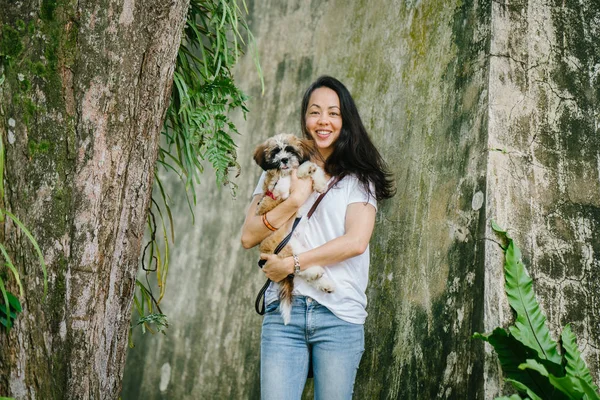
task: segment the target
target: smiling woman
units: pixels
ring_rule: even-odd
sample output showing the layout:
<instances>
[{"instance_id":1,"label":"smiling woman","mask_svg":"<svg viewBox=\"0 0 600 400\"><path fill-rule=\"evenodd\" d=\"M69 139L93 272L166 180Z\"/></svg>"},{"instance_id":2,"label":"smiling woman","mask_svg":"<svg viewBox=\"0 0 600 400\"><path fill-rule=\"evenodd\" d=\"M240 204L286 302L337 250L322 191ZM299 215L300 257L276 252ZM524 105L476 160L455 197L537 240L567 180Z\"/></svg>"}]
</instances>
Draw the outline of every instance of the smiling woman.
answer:
<instances>
[{"instance_id":1,"label":"smiling woman","mask_svg":"<svg viewBox=\"0 0 600 400\"><path fill-rule=\"evenodd\" d=\"M310 219L302 222L294 232L294 237L309 250L282 257L271 254L261 254L261 259L266 260L262 271L272 282L265 295L266 311L262 329L261 352L261 399L300 399L308 372L312 368L315 380L315 398L332 399L351 399L355 377L364 348L364 324L366 316L366 290L369 266L369 242L374 226L378 201L394 196L394 187L386 165L371 141L363 125L351 95L343 84L334 78L323 76L310 86L303 97L301 113L301 124L305 138L315 142L317 153L313 161L325 168L331 187ZM273 226L286 228L297 213L307 209L318 201L310 180L298 179L292 171L289 197L269 211L269 225L256 215L257 205L265 190L259 182L242 231L242 242L245 248L253 247L270 234ZM278 311L283 303L279 283L291 274L295 276L293 283L291 319L287 324ZM313 266L324 266L324 276L335 288L334 292L318 290L304 279L302 273Z\"/></svg>"},{"instance_id":2,"label":"smiling woman","mask_svg":"<svg viewBox=\"0 0 600 400\"><path fill-rule=\"evenodd\" d=\"M340 134L342 126L342 120L338 94L333 90L326 87L322 87L313 91L310 97L308 110L305 116L306 126L306 133L314 140L317 147L324 159L327 159L333 151L334 145Z\"/></svg>"}]
</instances>

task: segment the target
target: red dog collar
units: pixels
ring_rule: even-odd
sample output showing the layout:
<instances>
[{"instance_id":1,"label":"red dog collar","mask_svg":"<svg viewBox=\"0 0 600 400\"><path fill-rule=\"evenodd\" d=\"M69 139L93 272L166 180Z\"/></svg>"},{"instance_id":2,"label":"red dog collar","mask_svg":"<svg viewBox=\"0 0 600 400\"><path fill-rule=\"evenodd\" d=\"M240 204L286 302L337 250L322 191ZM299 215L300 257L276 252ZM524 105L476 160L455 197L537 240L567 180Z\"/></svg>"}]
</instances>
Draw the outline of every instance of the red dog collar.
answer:
<instances>
[{"instance_id":1,"label":"red dog collar","mask_svg":"<svg viewBox=\"0 0 600 400\"><path fill-rule=\"evenodd\" d=\"M276 200L275 195L274 197L273 191L272 193L269 189L267 192L266 190L265 196L271 197L274 200Z\"/></svg>"}]
</instances>

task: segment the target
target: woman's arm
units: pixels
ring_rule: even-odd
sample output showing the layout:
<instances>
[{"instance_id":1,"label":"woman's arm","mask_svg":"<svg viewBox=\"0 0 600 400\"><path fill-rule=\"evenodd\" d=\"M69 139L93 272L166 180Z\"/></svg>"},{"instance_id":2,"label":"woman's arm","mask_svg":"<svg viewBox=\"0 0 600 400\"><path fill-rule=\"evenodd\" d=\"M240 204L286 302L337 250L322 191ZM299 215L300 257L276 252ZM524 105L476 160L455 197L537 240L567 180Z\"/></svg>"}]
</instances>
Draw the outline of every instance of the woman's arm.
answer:
<instances>
[{"instance_id":1,"label":"woman's arm","mask_svg":"<svg viewBox=\"0 0 600 400\"><path fill-rule=\"evenodd\" d=\"M352 203L347 206L345 221L345 234L316 248L298 255L301 271L316 265L324 266L333 265L350 258L364 253L369 243L374 228L376 209L371 204L359 203ZM279 282L294 271L294 262L292 257L283 258L270 254L261 254L261 259L266 259L267 263L263 266L263 270L268 278L275 282Z\"/></svg>"},{"instance_id":2,"label":"woman's arm","mask_svg":"<svg viewBox=\"0 0 600 400\"><path fill-rule=\"evenodd\" d=\"M312 179L297 179L295 169L292 173L290 191L290 196L276 207L267 213L268 222L275 228L280 228L286 224L295 214L308 198L312 192ZM242 230L241 242L243 247L247 249L251 248L255 246L272 233L264 224L261 216L256 216L256 209L262 195L255 195L247 211L245 221Z\"/></svg>"}]
</instances>

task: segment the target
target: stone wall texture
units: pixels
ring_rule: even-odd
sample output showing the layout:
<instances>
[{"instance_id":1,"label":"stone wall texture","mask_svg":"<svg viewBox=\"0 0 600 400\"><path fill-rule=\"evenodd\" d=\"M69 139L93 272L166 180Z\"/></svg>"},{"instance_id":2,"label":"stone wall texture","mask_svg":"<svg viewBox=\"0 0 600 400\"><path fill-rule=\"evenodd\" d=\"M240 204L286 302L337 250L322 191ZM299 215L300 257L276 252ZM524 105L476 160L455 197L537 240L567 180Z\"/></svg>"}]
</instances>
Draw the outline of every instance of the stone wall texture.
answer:
<instances>
[{"instance_id":1,"label":"stone wall texture","mask_svg":"<svg viewBox=\"0 0 600 400\"><path fill-rule=\"evenodd\" d=\"M571 323L596 382L600 376L600 150L598 101L600 97L600 6L596 0L545 0L299 1L247 2L265 80L263 96L250 51L241 61L236 72L239 85L252 96L248 118L236 120L242 135L237 138L241 167L237 201L225 190L218 190L207 173L202 184L193 227L183 198L173 207L178 230L164 306L171 323L166 336L134 334L135 348L129 351L122 399L259 399L259 349L261 317L254 313L254 297L265 279L256 266L257 250L244 251L238 241L245 210L261 170L251 160L255 145L275 132L299 132L299 107L304 89L321 74L331 74L344 82L353 94L366 126L396 176L398 194L392 199L381 203L372 242L366 346L355 388L356 399L488 399L515 392L505 385L494 353L471 335L509 322L512 316L503 291L503 256L489 227L491 218L510 230L520 247L555 338L566 323ZM310 380L304 398L312 398Z\"/></svg>"}]
</instances>

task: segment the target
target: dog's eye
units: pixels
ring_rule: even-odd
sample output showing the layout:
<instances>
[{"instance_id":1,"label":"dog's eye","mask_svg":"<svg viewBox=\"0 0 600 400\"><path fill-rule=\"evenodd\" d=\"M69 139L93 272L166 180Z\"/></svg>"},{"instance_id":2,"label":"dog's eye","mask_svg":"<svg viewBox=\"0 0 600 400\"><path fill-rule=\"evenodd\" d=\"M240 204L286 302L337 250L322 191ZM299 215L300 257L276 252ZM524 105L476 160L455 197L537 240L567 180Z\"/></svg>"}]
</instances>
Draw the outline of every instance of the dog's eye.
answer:
<instances>
[{"instance_id":1,"label":"dog's eye","mask_svg":"<svg viewBox=\"0 0 600 400\"><path fill-rule=\"evenodd\" d=\"M274 148L271 152L271 156L274 156L279 153L281 149L277 147L278 148Z\"/></svg>"},{"instance_id":2,"label":"dog's eye","mask_svg":"<svg viewBox=\"0 0 600 400\"><path fill-rule=\"evenodd\" d=\"M288 152L292 153L296 150L291 146L286 146L285 149L286 152Z\"/></svg>"}]
</instances>

